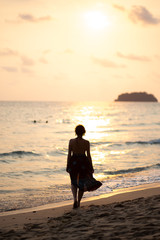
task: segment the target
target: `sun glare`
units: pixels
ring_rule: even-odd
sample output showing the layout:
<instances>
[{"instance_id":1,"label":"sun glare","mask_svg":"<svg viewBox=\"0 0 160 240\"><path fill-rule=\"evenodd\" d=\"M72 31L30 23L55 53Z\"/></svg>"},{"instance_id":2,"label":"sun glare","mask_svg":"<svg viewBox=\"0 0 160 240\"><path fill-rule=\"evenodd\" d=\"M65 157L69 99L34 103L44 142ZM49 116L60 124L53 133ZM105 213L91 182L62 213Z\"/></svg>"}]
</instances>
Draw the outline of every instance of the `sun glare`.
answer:
<instances>
[{"instance_id":1,"label":"sun glare","mask_svg":"<svg viewBox=\"0 0 160 240\"><path fill-rule=\"evenodd\" d=\"M109 23L107 19L107 16L102 13L103 12L97 11L90 11L84 14L85 24L91 29L95 30L99 30L103 29L109 25Z\"/></svg>"},{"instance_id":2,"label":"sun glare","mask_svg":"<svg viewBox=\"0 0 160 240\"><path fill-rule=\"evenodd\" d=\"M101 138L99 137L104 137L101 130L104 126L109 128L110 122L110 118L106 119L102 117L101 117L100 113L97 113L97 116L95 116L96 114L96 109L92 106L87 106L83 107L79 110L80 114L80 115L75 117L75 122L79 122L81 124L85 126L86 132L86 137L92 141L93 143L94 141L95 140ZM109 134L105 133L105 137Z\"/></svg>"}]
</instances>

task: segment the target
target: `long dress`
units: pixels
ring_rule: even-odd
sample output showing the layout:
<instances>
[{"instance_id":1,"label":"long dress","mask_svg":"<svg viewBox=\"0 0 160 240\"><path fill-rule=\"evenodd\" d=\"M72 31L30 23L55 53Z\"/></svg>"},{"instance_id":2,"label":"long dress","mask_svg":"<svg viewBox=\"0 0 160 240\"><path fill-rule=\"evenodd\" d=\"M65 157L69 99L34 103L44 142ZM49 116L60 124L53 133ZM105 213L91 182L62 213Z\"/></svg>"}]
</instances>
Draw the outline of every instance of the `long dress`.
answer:
<instances>
[{"instance_id":1,"label":"long dress","mask_svg":"<svg viewBox=\"0 0 160 240\"><path fill-rule=\"evenodd\" d=\"M68 172L70 173L71 183L72 184L77 187L82 191L93 191L100 187L102 184L99 180L98 182L95 178L94 179L92 174L93 168L88 158L85 154L73 154L70 159L70 160L68 164Z\"/></svg>"}]
</instances>

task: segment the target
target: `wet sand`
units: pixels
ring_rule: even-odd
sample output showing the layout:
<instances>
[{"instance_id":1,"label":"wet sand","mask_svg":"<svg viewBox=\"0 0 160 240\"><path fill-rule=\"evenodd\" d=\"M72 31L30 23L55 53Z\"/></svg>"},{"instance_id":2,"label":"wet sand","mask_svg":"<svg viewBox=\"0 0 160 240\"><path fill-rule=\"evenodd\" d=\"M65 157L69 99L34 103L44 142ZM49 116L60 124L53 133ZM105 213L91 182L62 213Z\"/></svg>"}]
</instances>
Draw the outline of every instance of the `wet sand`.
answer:
<instances>
[{"instance_id":1,"label":"wet sand","mask_svg":"<svg viewBox=\"0 0 160 240\"><path fill-rule=\"evenodd\" d=\"M53 207L51 206L45 209L31 210L19 211L12 212L5 214L1 214L0 219L0 239L14 240L15 239L42 239L48 240L52 239L55 240L64 239L68 240L70 239L81 240L98 239L117 240L124 239L128 240L133 239L137 239L141 240L146 239L153 239L160 240L160 184L150 184L144 186L120 190L107 195L95 198L83 200L80 208L75 210L72 209L72 204L58 207Z\"/></svg>"}]
</instances>

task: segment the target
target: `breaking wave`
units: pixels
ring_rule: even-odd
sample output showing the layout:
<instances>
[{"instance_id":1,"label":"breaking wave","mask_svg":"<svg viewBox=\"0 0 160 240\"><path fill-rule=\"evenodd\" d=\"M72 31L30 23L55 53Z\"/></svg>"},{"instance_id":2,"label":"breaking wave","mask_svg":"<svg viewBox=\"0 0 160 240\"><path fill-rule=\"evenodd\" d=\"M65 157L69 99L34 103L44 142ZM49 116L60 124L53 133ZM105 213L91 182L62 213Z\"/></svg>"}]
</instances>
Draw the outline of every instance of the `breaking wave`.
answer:
<instances>
[{"instance_id":1,"label":"breaking wave","mask_svg":"<svg viewBox=\"0 0 160 240\"><path fill-rule=\"evenodd\" d=\"M139 167L135 168L125 169L113 171L104 171L105 175L118 175L131 173L135 173L144 171L152 169L156 169L160 168L160 164L156 164L154 165L143 167Z\"/></svg>"},{"instance_id":2,"label":"breaking wave","mask_svg":"<svg viewBox=\"0 0 160 240\"><path fill-rule=\"evenodd\" d=\"M40 155L36 153L31 151L32 152L28 151L11 151L13 152L1 153L0 154L0 158L7 156L19 156L20 157L25 155L25 156L29 155L27 156L38 156Z\"/></svg>"},{"instance_id":3,"label":"breaking wave","mask_svg":"<svg viewBox=\"0 0 160 240\"><path fill-rule=\"evenodd\" d=\"M130 142L132 141L122 142L106 142L108 141L100 142L95 142L91 143L91 146L104 145L118 146L122 146L124 144L128 145L137 144L149 144L151 145L156 144L160 144L160 139L153 139L155 140L145 141L136 141Z\"/></svg>"}]
</instances>

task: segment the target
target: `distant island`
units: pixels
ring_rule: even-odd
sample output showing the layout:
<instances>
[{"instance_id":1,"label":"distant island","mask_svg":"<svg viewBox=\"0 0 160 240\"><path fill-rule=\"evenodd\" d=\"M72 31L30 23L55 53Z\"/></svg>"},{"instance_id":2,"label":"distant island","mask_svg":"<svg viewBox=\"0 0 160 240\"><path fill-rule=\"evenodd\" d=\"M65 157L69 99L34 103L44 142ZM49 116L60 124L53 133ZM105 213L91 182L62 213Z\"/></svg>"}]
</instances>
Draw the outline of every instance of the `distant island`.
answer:
<instances>
[{"instance_id":1,"label":"distant island","mask_svg":"<svg viewBox=\"0 0 160 240\"><path fill-rule=\"evenodd\" d=\"M114 101L125 101L140 102L158 102L158 101L154 95L153 94L149 94L145 92L133 92L131 93L126 93L120 94L116 100Z\"/></svg>"}]
</instances>

